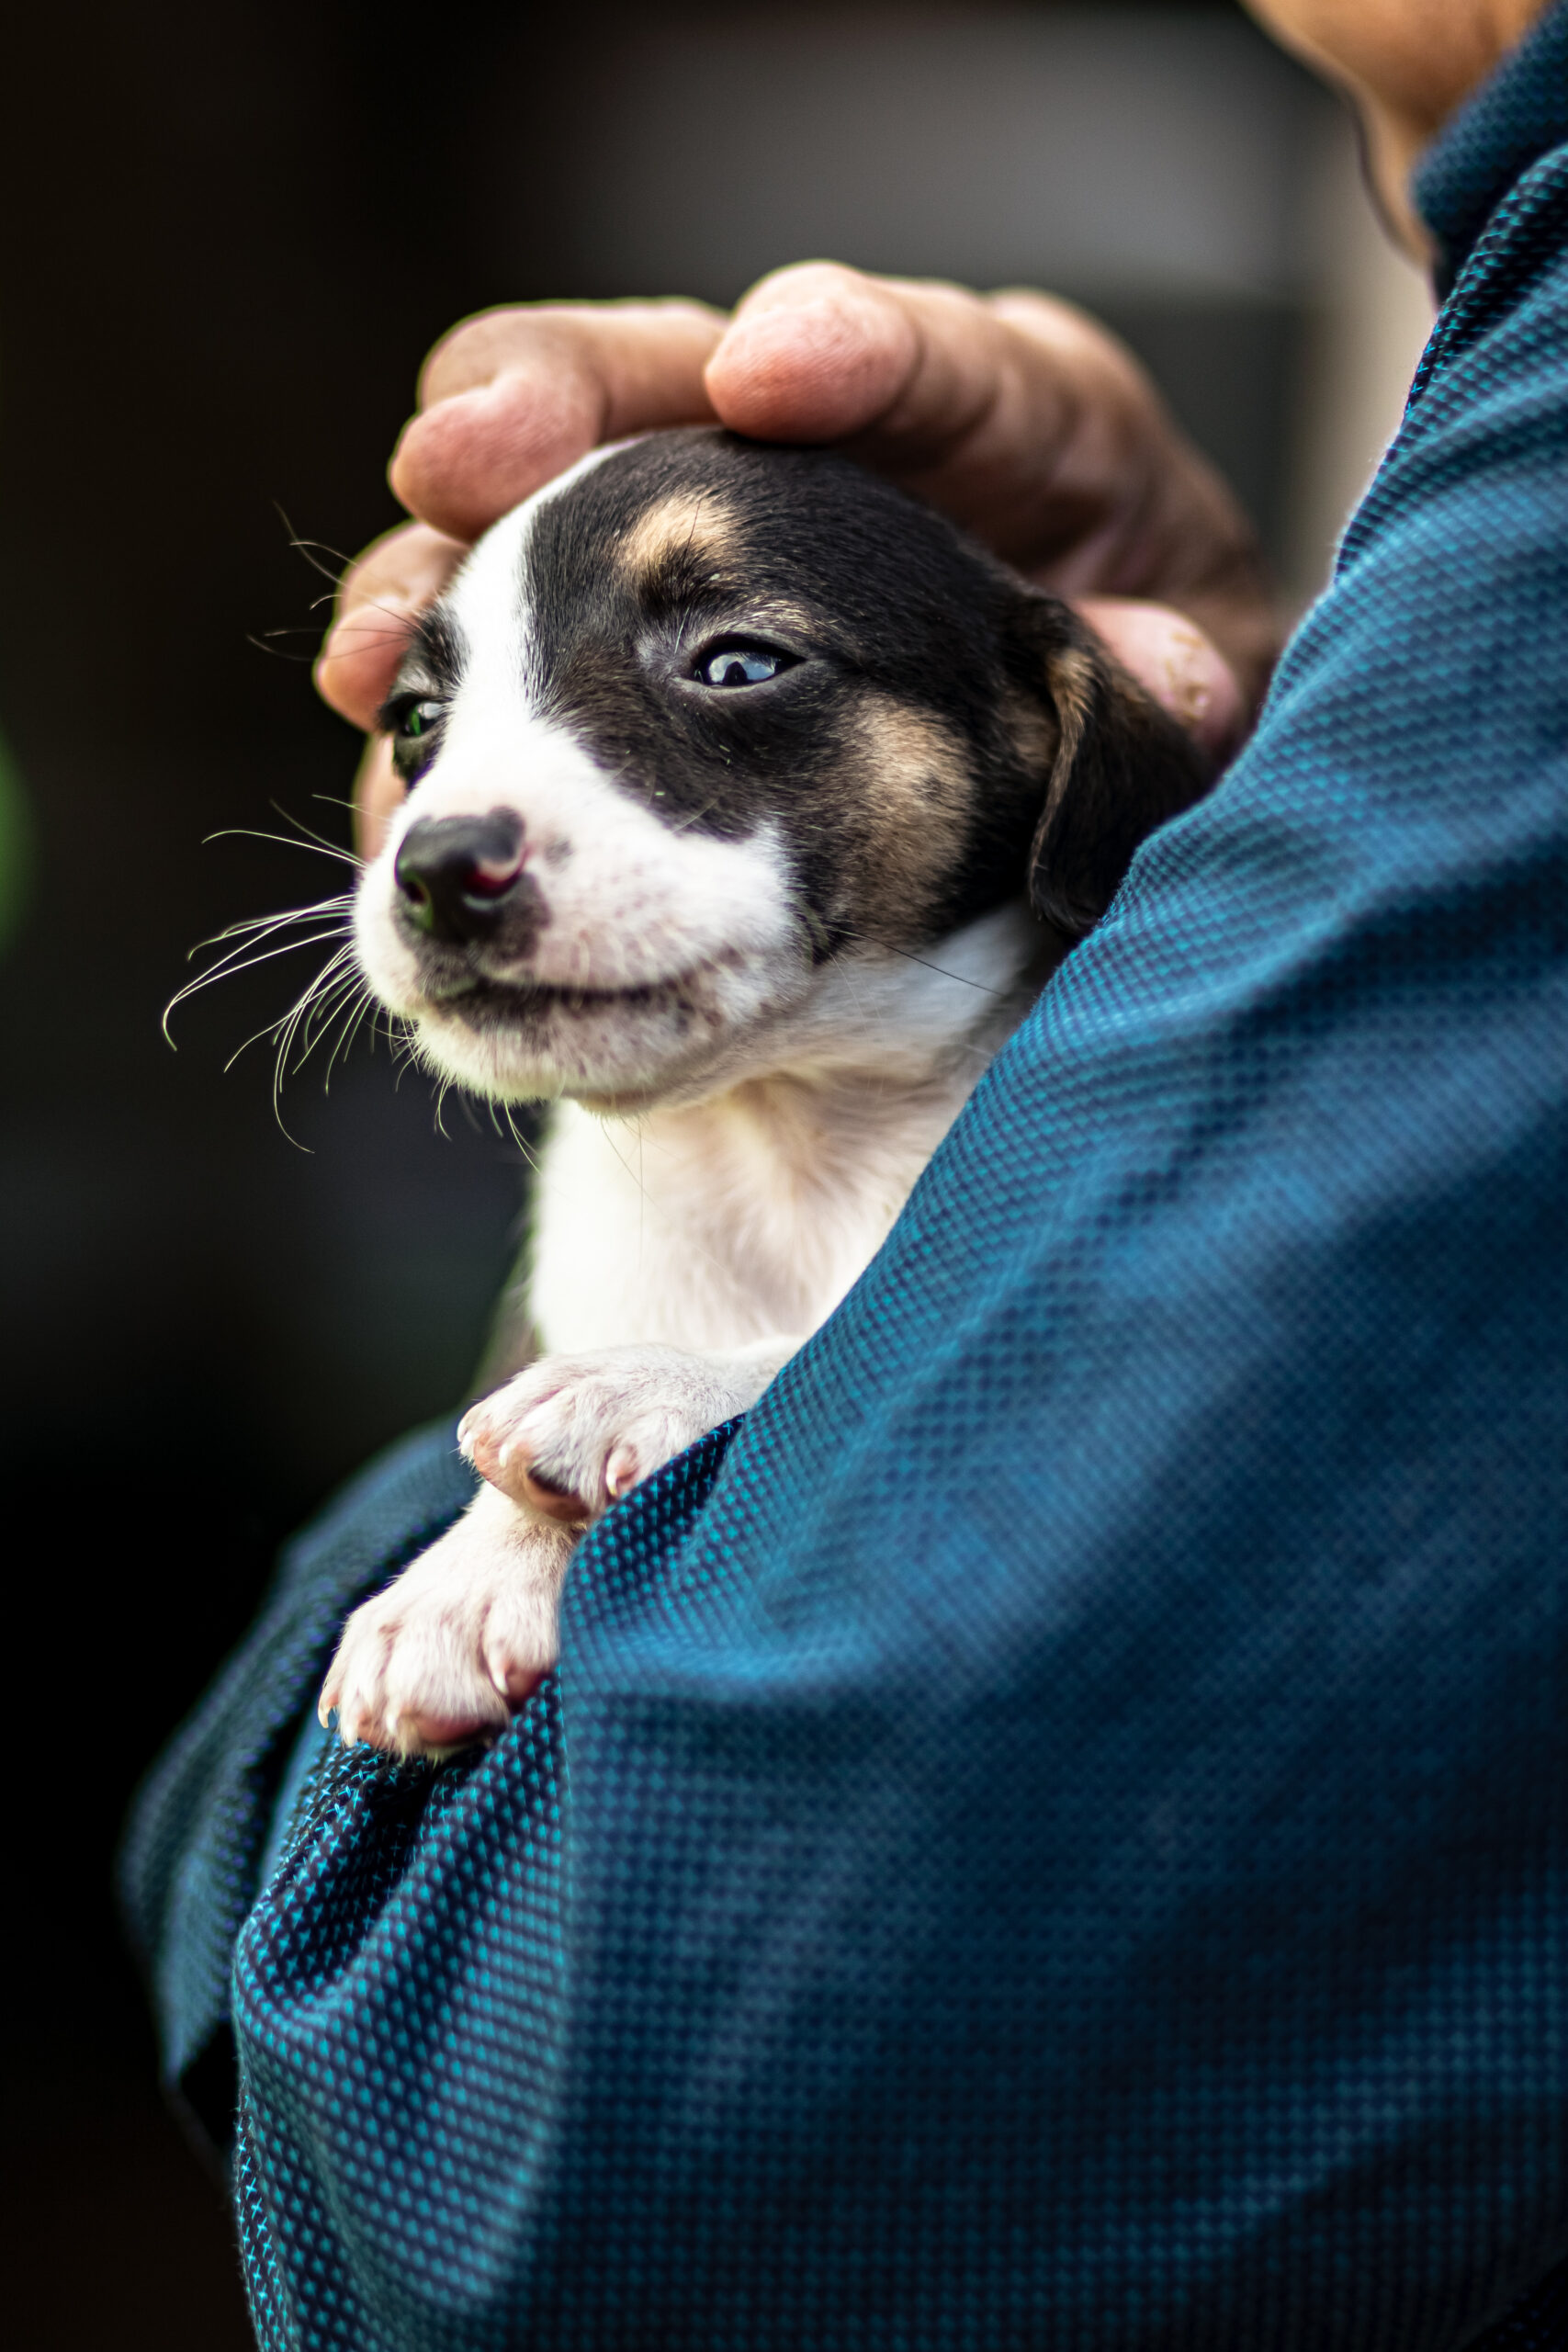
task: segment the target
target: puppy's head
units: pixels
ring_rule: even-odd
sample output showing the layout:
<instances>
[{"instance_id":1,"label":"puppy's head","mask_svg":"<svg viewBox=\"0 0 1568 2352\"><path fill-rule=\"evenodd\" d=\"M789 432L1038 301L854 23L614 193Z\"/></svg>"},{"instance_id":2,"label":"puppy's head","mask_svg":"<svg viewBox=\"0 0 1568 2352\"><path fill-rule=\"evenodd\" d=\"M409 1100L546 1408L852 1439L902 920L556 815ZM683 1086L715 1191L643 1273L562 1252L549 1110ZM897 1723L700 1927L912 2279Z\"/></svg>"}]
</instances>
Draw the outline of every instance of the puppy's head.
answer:
<instances>
[{"instance_id":1,"label":"puppy's head","mask_svg":"<svg viewBox=\"0 0 1568 2352\"><path fill-rule=\"evenodd\" d=\"M366 976L443 1072L486 1093L516 1099L563 1093L620 1106L696 1093L780 1064L855 1017L853 978L896 966L1022 897L1066 944L1099 919L1142 835L1201 792L1203 771L1189 739L1103 657L1068 608L1026 587L938 515L834 454L750 445L714 429L662 433L597 455L495 526L419 628L383 716L410 796L359 892L355 937Z\"/></svg>"}]
</instances>

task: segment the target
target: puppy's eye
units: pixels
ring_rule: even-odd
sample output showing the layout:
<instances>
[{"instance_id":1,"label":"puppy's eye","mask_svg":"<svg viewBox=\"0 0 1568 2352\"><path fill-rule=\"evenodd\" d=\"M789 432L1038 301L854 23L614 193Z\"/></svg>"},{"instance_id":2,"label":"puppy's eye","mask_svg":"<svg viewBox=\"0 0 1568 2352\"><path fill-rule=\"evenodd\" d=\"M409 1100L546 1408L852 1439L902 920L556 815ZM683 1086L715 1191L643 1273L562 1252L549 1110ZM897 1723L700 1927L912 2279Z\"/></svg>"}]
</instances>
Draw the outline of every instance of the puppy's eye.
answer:
<instances>
[{"instance_id":1,"label":"puppy's eye","mask_svg":"<svg viewBox=\"0 0 1568 2352\"><path fill-rule=\"evenodd\" d=\"M712 687L726 689L756 685L773 679L795 664L795 658L776 649L752 642L735 642L708 651L698 658L694 674L701 682Z\"/></svg>"}]
</instances>

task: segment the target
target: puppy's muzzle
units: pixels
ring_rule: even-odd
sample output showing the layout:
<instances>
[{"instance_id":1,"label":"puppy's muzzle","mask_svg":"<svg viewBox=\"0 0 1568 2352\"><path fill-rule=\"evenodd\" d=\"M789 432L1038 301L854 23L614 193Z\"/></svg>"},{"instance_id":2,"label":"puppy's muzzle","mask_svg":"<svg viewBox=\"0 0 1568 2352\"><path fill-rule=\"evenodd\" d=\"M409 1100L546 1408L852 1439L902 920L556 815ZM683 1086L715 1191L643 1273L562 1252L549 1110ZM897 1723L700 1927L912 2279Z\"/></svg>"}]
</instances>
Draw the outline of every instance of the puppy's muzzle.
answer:
<instances>
[{"instance_id":1,"label":"puppy's muzzle","mask_svg":"<svg viewBox=\"0 0 1568 2352\"><path fill-rule=\"evenodd\" d=\"M416 820L398 849L394 865L399 928L419 939L459 947L503 942L511 947L519 944L519 934L537 929L543 910L536 886L525 871L523 825L513 813L497 808L486 816Z\"/></svg>"}]
</instances>

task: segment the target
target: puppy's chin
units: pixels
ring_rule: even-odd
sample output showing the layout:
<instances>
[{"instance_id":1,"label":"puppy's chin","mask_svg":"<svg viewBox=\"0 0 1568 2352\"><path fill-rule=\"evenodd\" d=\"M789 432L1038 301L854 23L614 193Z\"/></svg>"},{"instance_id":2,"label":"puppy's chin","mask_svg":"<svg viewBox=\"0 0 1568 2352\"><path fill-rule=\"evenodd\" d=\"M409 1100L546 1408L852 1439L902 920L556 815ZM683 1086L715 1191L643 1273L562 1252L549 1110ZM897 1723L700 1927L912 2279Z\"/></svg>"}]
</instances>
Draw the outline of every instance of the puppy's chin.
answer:
<instances>
[{"instance_id":1,"label":"puppy's chin","mask_svg":"<svg viewBox=\"0 0 1568 2352\"><path fill-rule=\"evenodd\" d=\"M696 975L641 989L593 994L482 984L445 1003L418 1002L401 1009L412 1021L420 1058L438 1073L492 1101L534 1102L568 1096L604 1111L633 1112L659 1103L695 1101L731 1079L756 1053L756 1040L797 992L781 973L768 986L761 974Z\"/></svg>"},{"instance_id":2,"label":"puppy's chin","mask_svg":"<svg viewBox=\"0 0 1568 2352\"><path fill-rule=\"evenodd\" d=\"M745 1064L747 1046L795 1007L812 987L814 971L805 930L790 907L781 862L766 840L715 844L675 833L674 872L653 889L647 859L628 854L599 876L598 904L577 902L559 876L551 877L552 912L539 937L438 942L413 940L398 919L389 850L363 879L354 916L355 952L360 970L379 1004L412 1032L419 1057L437 1075L494 1101L542 1101L563 1097L628 1110L709 1092L716 1073Z\"/></svg>"}]
</instances>

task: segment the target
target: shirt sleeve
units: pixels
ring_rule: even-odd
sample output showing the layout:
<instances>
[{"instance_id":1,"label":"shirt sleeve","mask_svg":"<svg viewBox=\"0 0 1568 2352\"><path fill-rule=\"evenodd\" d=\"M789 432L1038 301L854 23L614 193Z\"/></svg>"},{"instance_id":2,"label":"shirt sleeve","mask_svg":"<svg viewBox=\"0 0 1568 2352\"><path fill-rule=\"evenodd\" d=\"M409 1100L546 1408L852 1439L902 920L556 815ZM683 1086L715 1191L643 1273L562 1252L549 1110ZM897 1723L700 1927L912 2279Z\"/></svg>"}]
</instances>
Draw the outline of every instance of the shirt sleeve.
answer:
<instances>
[{"instance_id":1,"label":"shirt sleeve","mask_svg":"<svg viewBox=\"0 0 1568 2352\"><path fill-rule=\"evenodd\" d=\"M336 1755L234 1953L242 2235L264 2346L887 2347L1458 2347L1568 2249L1568 153L1527 172L1460 278L1396 444L1278 679L1256 739L1213 797L1146 845L1108 920L1063 968L954 1128L872 1271L740 1429L706 1441L606 1517L573 1567L559 1672L492 1749L439 1769Z\"/></svg>"}]
</instances>

